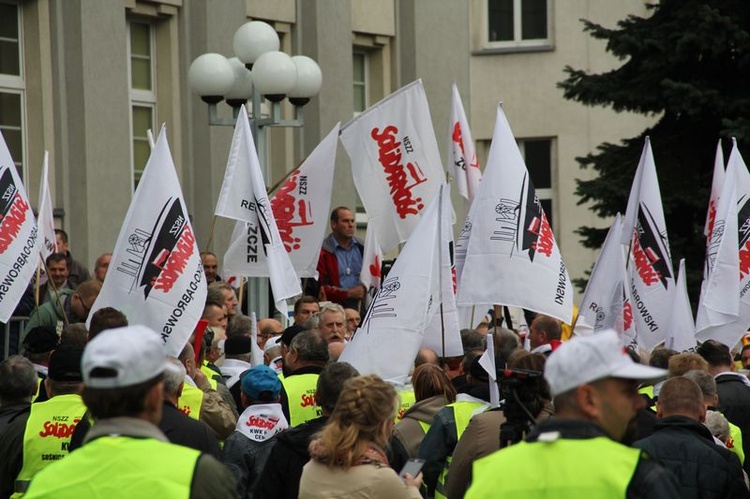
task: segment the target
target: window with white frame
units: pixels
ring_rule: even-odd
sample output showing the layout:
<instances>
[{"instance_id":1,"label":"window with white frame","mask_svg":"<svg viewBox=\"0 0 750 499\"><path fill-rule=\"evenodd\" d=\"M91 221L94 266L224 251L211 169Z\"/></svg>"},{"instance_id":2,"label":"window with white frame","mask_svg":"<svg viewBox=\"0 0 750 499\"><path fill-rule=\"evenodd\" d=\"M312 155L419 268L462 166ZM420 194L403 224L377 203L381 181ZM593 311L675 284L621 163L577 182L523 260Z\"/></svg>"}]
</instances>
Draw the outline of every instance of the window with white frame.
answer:
<instances>
[{"instance_id":1,"label":"window with white frame","mask_svg":"<svg viewBox=\"0 0 750 499\"><path fill-rule=\"evenodd\" d=\"M544 138L546 139L530 139L518 140L518 145L528 170L538 198L548 219L550 226L554 228L553 205L553 185L552 181L553 177L552 170L553 161L552 154L552 139Z\"/></svg>"},{"instance_id":2,"label":"window with white frame","mask_svg":"<svg viewBox=\"0 0 750 499\"><path fill-rule=\"evenodd\" d=\"M487 48L513 48L547 46L550 44L550 0L485 0L486 4L485 14L486 44Z\"/></svg>"},{"instance_id":3,"label":"window with white frame","mask_svg":"<svg viewBox=\"0 0 750 499\"><path fill-rule=\"evenodd\" d=\"M368 69L368 54L363 51L353 51L353 77L352 81L353 89L353 105L354 115L356 116L365 110L369 107L369 98Z\"/></svg>"},{"instance_id":4,"label":"window with white frame","mask_svg":"<svg viewBox=\"0 0 750 499\"><path fill-rule=\"evenodd\" d=\"M153 25L132 20L129 24L128 37L128 45L130 81L131 120L133 187L137 187L150 154L150 148L147 131L155 132L156 89L154 65L154 44Z\"/></svg>"},{"instance_id":5,"label":"window with white frame","mask_svg":"<svg viewBox=\"0 0 750 499\"><path fill-rule=\"evenodd\" d=\"M0 2L0 129L20 176L24 177L25 112L24 108L25 86L23 67L23 53L21 23L21 7L16 3Z\"/></svg>"}]
</instances>

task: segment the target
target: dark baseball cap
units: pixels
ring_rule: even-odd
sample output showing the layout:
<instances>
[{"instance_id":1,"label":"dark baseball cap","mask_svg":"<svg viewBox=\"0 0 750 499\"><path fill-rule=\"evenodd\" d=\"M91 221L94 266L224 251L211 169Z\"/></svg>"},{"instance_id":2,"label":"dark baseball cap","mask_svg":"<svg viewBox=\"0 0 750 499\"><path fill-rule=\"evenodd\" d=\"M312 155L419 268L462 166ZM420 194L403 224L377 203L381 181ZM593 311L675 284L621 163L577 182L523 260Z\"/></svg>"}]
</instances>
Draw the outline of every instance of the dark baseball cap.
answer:
<instances>
[{"instance_id":1,"label":"dark baseball cap","mask_svg":"<svg viewBox=\"0 0 750 499\"><path fill-rule=\"evenodd\" d=\"M250 353L252 349L253 338L243 335L235 335L226 339L224 346L225 355L240 355Z\"/></svg>"},{"instance_id":2,"label":"dark baseball cap","mask_svg":"<svg viewBox=\"0 0 750 499\"><path fill-rule=\"evenodd\" d=\"M83 382L83 377L82 379L81 361L84 350L68 345L62 345L51 353L48 368L48 377L55 381L66 381Z\"/></svg>"},{"instance_id":3,"label":"dark baseball cap","mask_svg":"<svg viewBox=\"0 0 750 499\"><path fill-rule=\"evenodd\" d=\"M24 350L28 353L36 354L49 352L55 349L59 342L59 337L55 329L55 328L47 326L38 326L31 329L24 339L23 344Z\"/></svg>"}]
</instances>

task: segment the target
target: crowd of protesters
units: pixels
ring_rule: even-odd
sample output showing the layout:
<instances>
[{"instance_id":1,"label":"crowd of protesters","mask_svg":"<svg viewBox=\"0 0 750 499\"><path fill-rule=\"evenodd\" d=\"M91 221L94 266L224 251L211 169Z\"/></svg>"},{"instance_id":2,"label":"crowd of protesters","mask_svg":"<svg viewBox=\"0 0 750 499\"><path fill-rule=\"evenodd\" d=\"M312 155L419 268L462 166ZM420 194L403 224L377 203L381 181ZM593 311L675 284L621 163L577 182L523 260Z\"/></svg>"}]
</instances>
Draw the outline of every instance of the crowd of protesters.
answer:
<instances>
[{"instance_id":1,"label":"crowd of protesters","mask_svg":"<svg viewBox=\"0 0 750 499\"><path fill-rule=\"evenodd\" d=\"M408 385L395 385L336 360L359 326L361 290L340 287L361 270L361 243L353 237L351 211L338 207L331 216L332 233L321 257L329 272L319 288L295 301L292 325L286 328L274 317L261 318L255 326L243 311L234 288L221 279L215 254L202 254L209 289L203 315L210 325L200 341L192 336L178 357L165 357L159 335L111 307L100 309L83 325L107 272L96 266L93 280L79 263L74 283L70 252L48 260L50 287L27 296L32 320L20 336L22 355L10 355L0 366L0 497L204 497L277 498L370 497L374 498L589 497L718 498L749 497L750 383L743 369L750 365L750 345L735 355L722 343L710 341L685 354L658 347L646 360L623 348L614 330L563 341L563 324L550 317L528 314L529 334L493 317L475 329L461 331L464 356L444 358L424 347L416 356ZM482 359L491 340L498 372L490 376ZM500 403L493 403L491 385L498 384Z\"/></svg>"}]
</instances>

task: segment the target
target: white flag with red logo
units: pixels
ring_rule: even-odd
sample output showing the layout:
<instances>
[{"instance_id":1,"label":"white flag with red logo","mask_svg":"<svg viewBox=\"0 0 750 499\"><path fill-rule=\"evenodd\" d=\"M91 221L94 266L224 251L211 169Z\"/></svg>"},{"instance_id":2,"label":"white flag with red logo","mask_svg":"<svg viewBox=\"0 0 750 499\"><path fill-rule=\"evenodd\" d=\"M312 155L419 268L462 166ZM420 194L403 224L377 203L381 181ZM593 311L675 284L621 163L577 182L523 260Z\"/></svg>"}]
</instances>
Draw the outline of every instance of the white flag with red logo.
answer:
<instances>
[{"instance_id":1,"label":"white flag with red logo","mask_svg":"<svg viewBox=\"0 0 750 499\"><path fill-rule=\"evenodd\" d=\"M370 108L343 127L341 131L341 140L350 157L355 185L368 215L368 224L373 227L383 251L389 252L410 236L427 204L431 201L444 180L442 163L432 125L427 101L421 81L417 80L399 90Z\"/></svg>"},{"instance_id":2,"label":"white flag with red logo","mask_svg":"<svg viewBox=\"0 0 750 499\"><path fill-rule=\"evenodd\" d=\"M622 216L618 213L607 235L593 269L581 302L574 332L578 335L585 335L595 333L608 329L615 329L622 335L623 322L622 317L624 302L623 298L627 285L625 270L626 263L624 249L621 243Z\"/></svg>"},{"instance_id":3,"label":"white flag with red logo","mask_svg":"<svg viewBox=\"0 0 750 499\"><path fill-rule=\"evenodd\" d=\"M490 152L482 181L469 213L470 234L457 299L458 306L489 303L520 307L557 318L570 325L573 315L573 291L567 271L547 218L537 197L527 169L502 108L499 106Z\"/></svg>"},{"instance_id":4,"label":"white flag with red logo","mask_svg":"<svg viewBox=\"0 0 750 499\"><path fill-rule=\"evenodd\" d=\"M224 272L228 275L236 275L246 277L269 277L276 307L283 314L287 313L286 300L302 293L298 277L280 235L266 190L246 111L243 105L239 113L235 129L224 179L215 214L239 221L236 225L224 258Z\"/></svg>"},{"instance_id":5,"label":"white flag with red logo","mask_svg":"<svg viewBox=\"0 0 750 499\"><path fill-rule=\"evenodd\" d=\"M42 242L41 252L42 258L46 259L51 254L57 252L57 247L52 204L48 180L48 176L49 152L45 151L43 166L40 183L37 225L39 229L39 235Z\"/></svg>"},{"instance_id":6,"label":"white flag with red logo","mask_svg":"<svg viewBox=\"0 0 750 499\"><path fill-rule=\"evenodd\" d=\"M750 236L750 175L735 142L728 161L725 180L719 201L710 245L716 248L716 255L707 281L703 287L700 299L696 322L696 339L701 342L710 339L715 339L731 347L735 345L750 324Z\"/></svg>"},{"instance_id":7,"label":"white flag with red logo","mask_svg":"<svg viewBox=\"0 0 750 499\"><path fill-rule=\"evenodd\" d=\"M452 208L449 189L446 185L441 191L442 198L440 219L440 272L441 306L433 317L426 330L422 346L434 350L440 357L463 356L464 352L460 334L459 315L456 305L456 295L457 289L453 252Z\"/></svg>"},{"instance_id":8,"label":"white flag with red logo","mask_svg":"<svg viewBox=\"0 0 750 499\"><path fill-rule=\"evenodd\" d=\"M716 151L711 189L708 210L704 230L704 234L706 237L706 256L704 262L704 266L703 279L701 285L701 296L706 292L706 288L709 282L711 273L714 267L722 234L717 234L715 239L713 236L715 225L716 227L717 212L725 177L723 153L721 145L721 140L719 140ZM723 231L724 220L719 225Z\"/></svg>"},{"instance_id":9,"label":"white flag with red logo","mask_svg":"<svg viewBox=\"0 0 750 499\"><path fill-rule=\"evenodd\" d=\"M0 131L0 322L7 322L10 318L32 279L38 264L42 242L32 208L4 138Z\"/></svg>"},{"instance_id":10,"label":"white flag with red logo","mask_svg":"<svg viewBox=\"0 0 750 499\"><path fill-rule=\"evenodd\" d=\"M456 188L460 195L467 199L471 204L482 177L470 129L456 84L452 84L452 92L450 128L449 170L454 179Z\"/></svg>"},{"instance_id":11,"label":"white flag with red logo","mask_svg":"<svg viewBox=\"0 0 750 499\"><path fill-rule=\"evenodd\" d=\"M125 314L130 324L144 325L156 331L164 342L167 355L178 356L188 340L202 314L207 293L203 267L167 140L166 127L162 128L131 202L116 243L106 280L88 316L88 325L94 312L104 307L114 307Z\"/></svg>"},{"instance_id":12,"label":"white flag with red logo","mask_svg":"<svg viewBox=\"0 0 750 499\"><path fill-rule=\"evenodd\" d=\"M364 285L367 290L366 301L365 305L369 307L369 304L376 294L381 284L382 269L383 253L378 243L374 229L368 223L365 239L365 243L363 253L362 269L360 273L360 282Z\"/></svg>"},{"instance_id":13,"label":"white flag with red logo","mask_svg":"<svg viewBox=\"0 0 750 499\"><path fill-rule=\"evenodd\" d=\"M299 277L318 277L317 267L321 247L328 225L336 151L338 143L339 122L319 144L294 173L284 182L270 199L270 203L282 243L288 253L295 271Z\"/></svg>"},{"instance_id":14,"label":"white flag with red logo","mask_svg":"<svg viewBox=\"0 0 750 499\"><path fill-rule=\"evenodd\" d=\"M406 243L363 318L359 327L339 358L340 362L348 362L362 374L377 374L387 380L404 383L423 340L425 329L434 315L439 309L441 291L439 283L440 263L440 196L435 196Z\"/></svg>"},{"instance_id":15,"label":"white flag with red logo","mask_svg":"<svg viewBox=\"0 0 750 499\"><path fill-rule=\"evenodd\" d=\"M676 281L676 286L677 290L674 294L674 303L672 307L672 318L668 325L665 344L665 347L680 352L687 351L695 348L697 344L695 337L695 324L688 294L687 283L685 272L685 260L681 259L679 265L679 272Z\"/></svg>"},{"instance_id":16,"label":"white flag with red logo","mask_svg":"<svg viewBox=\"0 0 750 499\"><path fill-rule=\"evenodd\" d=\"M671 317L671 307L674 301L675 283L665 222L656 170L649 139L647 137L632 187L623 226L622 241L630 240L630 257L628 271L638 342L640 346L649 351L665 339L668 325Z\"/></svg>"}]
</instances>

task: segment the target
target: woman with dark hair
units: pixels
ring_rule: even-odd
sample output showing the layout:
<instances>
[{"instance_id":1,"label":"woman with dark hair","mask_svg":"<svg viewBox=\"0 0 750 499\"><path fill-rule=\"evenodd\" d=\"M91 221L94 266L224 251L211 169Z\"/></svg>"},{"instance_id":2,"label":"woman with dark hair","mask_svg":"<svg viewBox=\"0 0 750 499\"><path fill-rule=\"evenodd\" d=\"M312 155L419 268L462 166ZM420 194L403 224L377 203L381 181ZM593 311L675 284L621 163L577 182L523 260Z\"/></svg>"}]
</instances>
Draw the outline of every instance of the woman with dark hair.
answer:
<instances>
[{"instance_id":1,"label":"woman with dark hair","mask_svg":"<svg viewBox=\"0 0 750 499\"><path fill-rule=\"evenodd\" d=\"M503 409L494 409L473 417L456 445L446 480L446 487L447 497L460 498L464 496L471 482L472 465L474 461L498 450L500 441L500 426L507 420ZM554 415L549 387L543 377L540 376L531 380L521 395L521 401L528 411L538 420L547 419ZM509 368L543 372L546 358L543 354L532 354L524 350L517 350L509 357Z\"/></svg>"},{"instance_id":2,"label":"woman with dark hair","mask_svg":"<svg viewBox=\"0 0 750 499\"><path fill-rule=\"evenodd\" d=\"M435 415L440 410L448 404L455 402L456 396L456 390L441 367L433 364L422 364L415 369L411 379L415 395L416 403L405 412L402 419L395 426L390 444L391 465L397 470L401 469L408 459L417 457L420 445Z\"/></svg>"},{"instance_id":3,"label":"woman with dark hair","mask_svg":"<svg viewBox=\"0 0 750 499\"><path fill-rule=\"evenodd\" d=\"M395 499L420 499L421 473L415 477L408 475L402 480L390 466L384 450L392 433L396 411L399 405L395 389L376 375L368 375L350 379L346 382L331 416L323 431L310 444L310 460L304 467L300 484L300 499L343 497Z\"/></svg>"}]
</instances>

